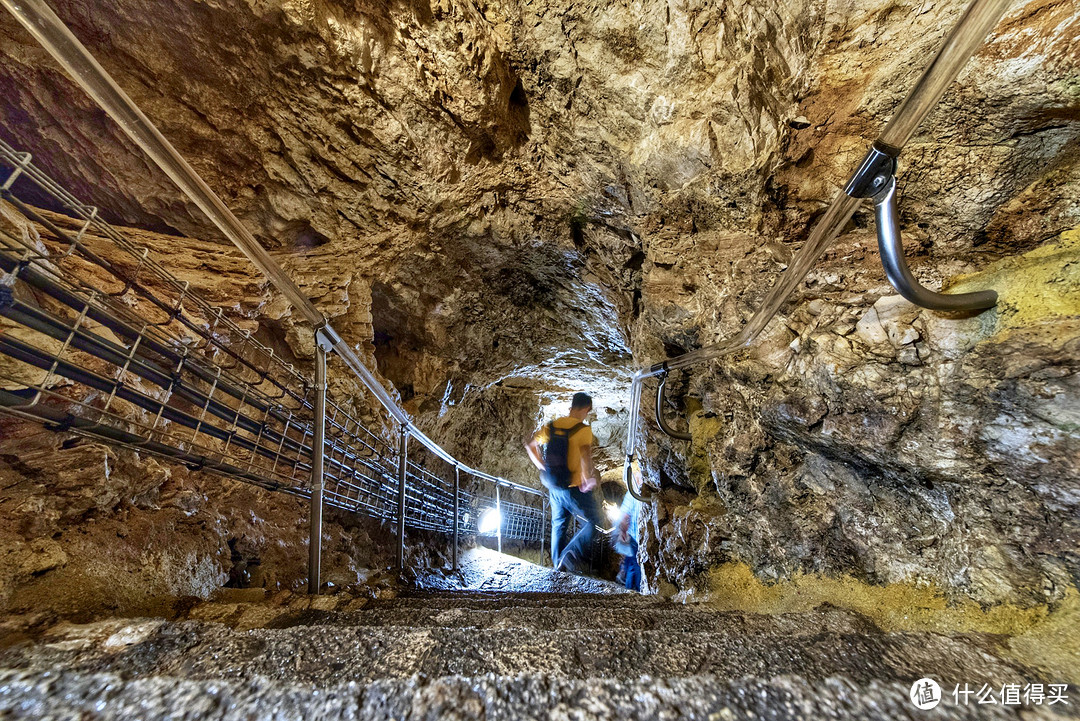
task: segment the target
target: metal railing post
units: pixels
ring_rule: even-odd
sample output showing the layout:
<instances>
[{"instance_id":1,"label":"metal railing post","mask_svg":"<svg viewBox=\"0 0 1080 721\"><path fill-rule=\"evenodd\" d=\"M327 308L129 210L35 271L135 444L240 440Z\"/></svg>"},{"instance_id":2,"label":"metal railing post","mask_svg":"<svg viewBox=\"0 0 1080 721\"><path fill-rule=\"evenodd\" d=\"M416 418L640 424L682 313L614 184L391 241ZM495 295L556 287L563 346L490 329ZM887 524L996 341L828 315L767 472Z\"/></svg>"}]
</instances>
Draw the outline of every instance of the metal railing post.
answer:
<instances>
[{"instance_id":1,"label":"metal railing post","mask_svg":"<svg viewBox=\"0 0 1080 721\"><path fill-rule=\"evenodd\" d=\"M308 575L308 594L318 594L321 587L320 576L321 564L322 516L324 481L324 457L326 414L326 355L327 349L324 345L325 340L320 331L316 335L314 419L314 427L312 453L312 467L310 509L309 558Z\"/></svg>"},{"instance_id":2,"label":"metal railing post","mask_svg":"<svg viewBox=\"0 0 1080 721\"><path fill-rule=\"evenodd\" d=\"M496 509L498 521L497 538L497 549L500 554L502 551L502 524L501 504L500 487L496 484Z\"/></svg>"},{"instance_id":3,"label":"metal railing post","mask_svg":"<svg viewBox=\"0 0 1080 721\"><path fill-rule=\"evenodd\" d=\"M460 520L460 469L458 464L454 464L454 494L453 527L452 567L455 571L459 569L459 542Z\"/></svg>"},{"instance_id":4,"label":"metal railing post","mask_svg":"<svg viewBox=\"0 0 1080 721\"><path fill-rule=\"evenodd\" d=\"M545 553L545 541L547 521L547 500L542 498L541 501L542 516L540 530L540 538L541 542L540 555L540 565L545 565L544 555Z\"/></svg>"},{"instance_id":5,"label":"metal railing post","mask_svg":"<svg viewBox=\"0 0 1080 721\"><path fill-rule=\"evenodd\" d=\"M367 368L355 349L334 331L326 317L283 268L124 92L49 7L46 0L0 0L0 6L10 12L114 121L118 126L270 281L302 318L319 330L316 337L324 352L333 351L398 423L402 424L401 479L399 493L399 561L404 562L405 485L407 477L406 443L409 435L438 457L449 463L460 462L416 427L373 372ZM222 461L213 461L216 468L271 489L303 490L302 459L292 464L294 478L278 481L277 465L282 448L306 456L306 448L288 437L288 419L285 434L276 433L278 450L274 456L264 446L265 419L277 413L263 406L264 421L251 421L236 411L232 429L224 432L225 449L237 444L253 454L244 468ZM322 424L317 452L312 452L311 491L314 512L310 520L314 529L317 521L320 531L322 502L357 511L359 499L338 493L344 483L335 481L326 494L322 466L317 471L314 464L329 465L334 478L341 479L340 472L356 477L355 469L349 469L336 451L325 453L327 423L332 437L339 431L335 423L336 414L326 419L325 405L318 421ZM62 201L86 221L101 227L115 243L120 240L110 226L95 218L97 210L76 202L64 191ZM25 154L15 158L16 168L20 168L48 193L56 194L55 185L38 171L30 174L31 158ZM156 402L142 408L157 415L150 430L156 432L166 410L181 423L188 417L171 406ZM498 478L461 464L469 474L527 494L540 494L535 489ZM318 592L318 567L320 543L309 549L309 560L315 568L314 575L309 575L310 590ZM255 456L274 459L270 480L256 473ZM176 307L170 311L186 325L194 329L180 312L185 298L191 297L185 284ZM192 390L175 381L168 383L166 397L174 391L191 394ZM246 366L251 365L230 349L207 336L207 342L217 345ZM238 424L258 435L253 442L236 433ZM227 410L215 403L206 403L204 412L212 406L217 417ZM7 196L15 178L11 174L0 190ZM164 453L187 453L155 442ZM83 225L71 247L76 248L87 226ZM205 429L200 416L193 427L197 433ZM271 379L284 393L292 393L264 373L263 379ZM249 402L246 388L239 400L243 404ZM200 466L206 465L205 456L197 455ZM4 156L5 143L0 140L0 157ZM94 261L111 272L111 265ZM214 399L205 396L195 399L203 402ZM220 312L211 329L223 318ZM24 403L13 403L12 407L24 408ZM144 438L139 447L150 447ZM94 380L92 374L78 377ZM517 533L512 522L510 535ZM386 515L380 505L379 517ZM498 536L501 550L501 524ZM243 342L251 341L250 332ZM42 186L43 178L50 184ZM183 355L181 365L188 359Z\"/></svg>"},{"instance_id":6,"label":"metal railing post","mask_svg":"<svg viewBox=\"0 0 1080 721\"><path fill-rule=\"evenodd\" d=\"M405 538L407 455L409 432L408 427L403 424L400 429L399 452L398 520L397 527L398 536L397 565L401 570L405 568Z\"/></svg>"}]
</instances>

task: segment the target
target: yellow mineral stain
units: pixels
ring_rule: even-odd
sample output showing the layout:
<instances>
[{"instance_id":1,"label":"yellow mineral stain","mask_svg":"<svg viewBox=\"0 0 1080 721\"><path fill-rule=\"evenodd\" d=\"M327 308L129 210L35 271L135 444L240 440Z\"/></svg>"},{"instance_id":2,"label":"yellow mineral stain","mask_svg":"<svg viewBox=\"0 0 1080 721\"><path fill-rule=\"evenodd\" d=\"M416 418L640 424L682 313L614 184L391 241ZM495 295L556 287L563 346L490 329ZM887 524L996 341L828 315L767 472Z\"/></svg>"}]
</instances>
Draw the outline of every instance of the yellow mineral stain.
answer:
<instances>
[{"instance_id":1,"label":"yellow mineral stain","mask_svg":"<svg viewBox=\"0 0 1080 721\"><path fill-rule=\"evenodd\" d=\"M712 463L706 448L706 443L720 434L723 428L723 420L719 417L705 415L699 399L692 397L687 397L686 401L689 427L692 437L687 465L688 474L693 485L700 491L712 483Z\"/></svg>"},{"instance_id":2,"label":"yellow mineral stain","mask_svg":"<svg viewBox=\"0 0 1080 721\"><path fill-rule=\"evenodd\" d=\"M1060 673L1063 679L1074 684L1080 684L1080 593L1073 589L1052 611L1044 621L1036 624L1029 630L1009 640L1010 656L1027 665Z\"/></svg>"},{"instance_id":3,"label":"yellow mineral stain","mask_svg":"<svg viewBox=\"0 0 1080 721\"><path fill-rule=\"evenodd\" d=\"M1058 321L1069 318L1080 318L1080 227L1062 234L1056 239L1024 254L997 261L978 273L959 276L948 285L947 292L956 293L982 289L992 289L998 291L999 299L996 308L986 314L985 334L1003 339L1015 330Z\"/></svg>"},{"instance_id":4,"label":"yellow mineral stain","mask_svg":"<svg viewBox=\"0 0 1080 721\"><path fill-rule=\"evenodd\" d=\"M800 573L778 583L763 583L744 563L727 563L710 570L706 603L715 609L768 614L807 612L825 603L857 612L871 620L884 631L926 631L944 634L970 632L990 633L1007 637L1006 653L1021 663L1038 668L1072 683L1080 683L1080 633L1080 592L1071 588L1063 599L1052 604L1024 607L1006 603L985 607L971 601L950 601L935 584L896 583L884 585L871 585L849 576L826 576Z\"/></svg>"}]
</instances>

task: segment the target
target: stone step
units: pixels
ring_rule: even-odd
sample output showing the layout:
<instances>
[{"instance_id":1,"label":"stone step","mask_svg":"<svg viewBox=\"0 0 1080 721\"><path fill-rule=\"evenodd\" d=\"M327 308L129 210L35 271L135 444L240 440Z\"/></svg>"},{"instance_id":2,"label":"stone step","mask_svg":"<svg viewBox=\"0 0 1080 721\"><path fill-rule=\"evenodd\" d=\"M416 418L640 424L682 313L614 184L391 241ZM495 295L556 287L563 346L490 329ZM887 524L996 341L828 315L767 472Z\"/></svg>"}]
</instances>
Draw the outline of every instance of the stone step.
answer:
<instances>
[{"instance_id":1,"label":"stone step","mask_svg":"<svg viewBox=\"0 0 1080 721\"><path fill-rule=\"evenodd\" d=\"M456 613L463 613L462 619L474 618L477 622L466 625L489 625L482 615L505 612L512 617L527 619L534 610L544 619L553 619L560 613L566 613L569 626L552 625L553 621L546 622L549 627L586 627L590 618L601 625L625 612L645 620L651 610L658 610L665 614L694 613L693 607L674 603L654 596L583 594L579 595L495 593L417 594L375 599L345 594L314 596L289 592L265 594L260 591L243 590L219 593L213 601L196 603L179 614L178 618L221 623L245 630L258 627L337 623L352 625L448 625L437 620L443 613L448 620ZM342 613L363 615L347 617Z\"/></svg>"},{"instance_id":2,"label":"stone step","mask_svg":"<svg viewBox=\"0 0 1080 721\"><path fill-rule=\"evenodd\" d=\"M621 601L590 597L572 598L537 594L493 595L469 594L397 597L390 599L369 599L343 595L314 597L302 594L278 594L269 598L241 592L220 594L218 601L198 603L184 612L180 619L221 623L242 630L265 627L276 628L309 625L499 628L528 627L546 629L593 628L597 629L626 628L649 630L695 631L723 630L737 624L774 626L781 623L792 633L801 633L804 629L823 627L877 630L869 621L855 613L827 606L809 612L772 616L715 611L706 606L678 604L653 597L644 598L623 596Z\"/></svg>"},{"instance_id":3,"label":"stone step","mask_svg":"<svg viewBox=\"0 0 1080 721\"><path fill-rule=\"evenodd\" d=\"M624 608L590 607L574 608L510 607L481 610L473 608L396 608L374 607L351 611L326 611L315 609L284 609L270 619L261 606L236 609L209 606L194 609L189 618L195 620L219 622L241 630L257 628L288 628L298 626L336 626L345 627L372 626L505 629L528 628L539 630L606 630L623 629L680 632L753 633L769 631L794 637L828 630L847 633L872 633L878 631L873 623L858 614L838 609L830 609L772 617L755 614L710 611L706 609L668 604L652 608Z\"/></svg>"},{"instance_id":4,"label":"stone step","mask_svg":"<svg viewBox=\"0 0 1080 721\"><path fill-rule=\"evenodd\" d=\"M623 594L628 592L619 585L608 581L556 571L550 567L537 565L519 558L480 547L464 550L459 571L454 572L447 569L433 569L419 570L414 580L417 588L425 589L498 591L503 592L539 592L573 594Z\"/></svg>"},{"instance_id":5,"label":"stone step","mask_svg":"<svg viewBox=\"0 0 1080 721\"><path fill-rule=\"evenodd\" d=\"M159 671L187 678L252 678L260 675L285 681L323 683L331 679L363 683L418 674L428 676L547 673L570 677L635 678L642 675L677 676L706 674L730 677L799 673L812 679L840 673L860 681L913 679L925 675L956 675L986 682L1019 675L1019 670L996 659L985 646L970 638L956 639L925 634L866 635L826 632L793 638L785 633L736 631L732 633L603 630L467 629L443 628L309 626L286 629L258 629L245 634L207 633L199 644L172 658L163 658Z\"/></svg>"},{"instance_id":6,"label":"stone step","mask_svg":"<svg viewBox=\"0 0 1080 721\"><path fill-rule=\"evenodd\" d=\"M245 681L263 678L292 683L368 683L418 674L428 677L548 673L569 678L589 677L631 679L646 675L664 677L711 675L728 678L751 676L766 678L794 673L813 679L843 674L857 682L913 680L925 676L962 679L971 683L1001 683L1000 679L1034 677L995 656L994 638L976 635L945 636L927 633L871 633L818 629L813 633L792 634L791 624L773 622L772 617L757 617L752 624L741 618L723 631L695 632L618 629L578 629L566 630L369 626L306 626L238 632L218 624L113 621L77 626L69 624L53 629L35 644L12 647L0 652L0 667L71 672L114 672L130 676L163 675L192 679Z\"/></svg>"},{"instance_id":7,"label":"stone step","mask_svg":"<svg viewBox=\"0 0 1080 721\"><path fill-rule=\"evenodd\" d=\"M934 712L918 711L908 699L910 682L858 682L841 675L815 679L793 674L774 678L698 676L686 678L640 678L629 680L554 677L549 674L458 676L427 680L419 677L380 681L364 686L342 682L318 687L266 679L245 681L180 679L166 676L131 679L112 673L77 672L60 674L0 670L0 717L7 719L73 719L163 721L248 721L253 718L323 720L481 719L496 721L572 718L582 721L641 721L662 718L719 721L749 718L783 721L812 718L850 721L929 718L968 720L1020 718L1016 707L955 704L949 693ZM1026 707L1024 718L1036 721L1059 719L1055 707Z\"/></svg>"},{"instance_id":8,"label":"stone step","mask_svg":"<svg viewBox=\"0 0 1080 721\"><path fill-rule=\"evenodd\" d=\"M514 607L574 608L649 608L674 605L671 601L658 596L632 593L606 594L517 593L507 592L427 592L405 591L392 598L377 598L369 600L364 607L405 608L413 607L432 608L469 608L484 609Z\"/></svg>"}]
</instances>

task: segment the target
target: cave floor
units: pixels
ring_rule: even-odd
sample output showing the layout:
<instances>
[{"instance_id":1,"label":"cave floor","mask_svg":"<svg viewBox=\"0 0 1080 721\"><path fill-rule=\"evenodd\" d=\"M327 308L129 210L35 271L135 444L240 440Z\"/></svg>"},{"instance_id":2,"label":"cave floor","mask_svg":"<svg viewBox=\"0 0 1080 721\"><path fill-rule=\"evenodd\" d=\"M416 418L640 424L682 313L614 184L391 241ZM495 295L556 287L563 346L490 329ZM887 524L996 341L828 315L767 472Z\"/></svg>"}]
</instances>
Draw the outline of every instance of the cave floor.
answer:
<instances>
[{"instance_id":1,"label":"cave floor","mask_svg":"<svg viewBox=\"0 0 1080 721\"><path fill-rule=\"evenodd\" d=\"M952 691L956 683L976 688L1047 679L1005 657L1001 637L974 633L884 632L858 613L824 605L810 612L769 615L718 611L620 591L610 583L570 577L480 548L464 557L459 586L450 588L451 575L422 575L415 588L372 594L340 593L315 597L290 592L232 591L189 607L173 619L108 619L82 624L60 622L30 637L9 637L0 654L0 718L99 719L657 719L815 718L832 719L927 718L908 698L913 681L927 676L941 682L944 698L932 714L940 718L1069 718L1077 705L1018 706L955 703Z\"/></svg>"},{"instance_id":2,"label":"cave floor","mask_svg":"<svg viewBox=\"0 0 1080 721\"><path fill-rule=\"evenodd\" d=\"M459 562L460 573L450 574L437 570L423 572L414 582L417 587L432 590L464 590L496 592L541 593L627 593L621 586L607 581L555 571L549 567L543 566L483 547L475 547L462 553Z\"/></svg>"}]
</instances>

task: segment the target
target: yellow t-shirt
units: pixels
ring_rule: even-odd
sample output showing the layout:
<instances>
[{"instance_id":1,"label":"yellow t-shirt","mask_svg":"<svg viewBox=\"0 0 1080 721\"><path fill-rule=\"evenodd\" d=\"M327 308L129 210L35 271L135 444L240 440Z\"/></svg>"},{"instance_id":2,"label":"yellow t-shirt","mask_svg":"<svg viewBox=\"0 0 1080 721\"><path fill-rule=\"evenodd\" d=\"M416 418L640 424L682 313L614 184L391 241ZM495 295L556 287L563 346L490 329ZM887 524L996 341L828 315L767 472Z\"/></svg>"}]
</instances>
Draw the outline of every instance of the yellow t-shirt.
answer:
<instances>
[{"instance_id":1,"label":"yellow t-shirt","mask_svg":"<svg viewBox=\"0 0 1080 721\"><path fill-rule=\"evenodd\" d=\"M586 424L568 439L568 466L572 473L570 487L579 487L582 481L581 466L581 448L592 444L594 437L590 427ZM575 418L567 416L557 419L553 422L555 427L561 429L569 429L582 422ZM541 445L546 445L550 436L549 424L544 424L534 436L537 443Z\"/></svg>"}]
</instances>

